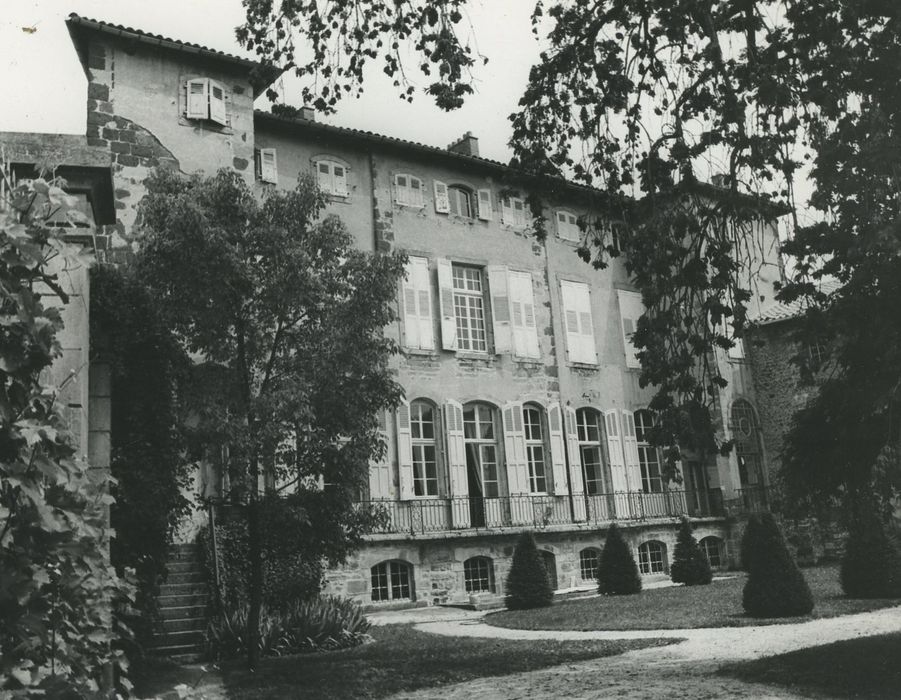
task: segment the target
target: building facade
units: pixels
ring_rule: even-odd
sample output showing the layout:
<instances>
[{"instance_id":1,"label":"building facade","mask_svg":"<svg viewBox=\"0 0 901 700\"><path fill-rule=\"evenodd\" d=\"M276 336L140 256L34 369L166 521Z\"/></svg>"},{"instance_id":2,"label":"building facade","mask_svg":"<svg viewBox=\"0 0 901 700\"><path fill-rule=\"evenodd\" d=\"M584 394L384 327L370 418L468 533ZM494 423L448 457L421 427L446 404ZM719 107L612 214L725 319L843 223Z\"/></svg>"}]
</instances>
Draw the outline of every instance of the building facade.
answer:
<instances>
[{"instance_id":1,"label":"building facade","mask_svg":"<svg viewBox=\"0 0 901 700\"><path fill-rule=\"evenodd\" d=\"M88 81L86 145L109 158L115 221L96 229L96 248L101 259L121 263L140 244L133 232L146 177L156 166L210 174L223 167L235 170L262 193L267 188L293 188L302 172L312 174L328 197L327 211L342 218L361 249L376 253L402 249L409 257L408 272L397 293L398 323L384 331L402 346L395 368L406 397L399 409L381 417L387 449L384 460L371 466L368 492L360 500L383 511L383 525L345 565L328 573L327 589L375 606L456 603L486 604L502 595L515 540L524 529L534 532L556 590L593 585L599 554L609 523L620 523L645 576L666 574L680 516L689 515L714 567L735 563L734 533L728 514L767 483L763 441L746 440L748 448L726 457L684 461L679 485L663 481L661 455L645 439L655 417L646 409L652 392L638 385L638 362L630 338L643 306L621 257L599 272L577 257L581 219L604 225L606 214L592 190L560 181L551 192L509 166L479 157L478 139L468 132L446 149L319 123L307 110L291 119L253 110L253 102L274 76L250 61L194 45L72 15L68 24ZM740 346L716 358L731 383L721 394L719 422L723 440L757 420L751 369ZM776 221L765 221L753 307L770 305L781 274ZM541 242L532 235L528 195L534 191L542 196L549 235Z\"/></svg>"}]
</instances>

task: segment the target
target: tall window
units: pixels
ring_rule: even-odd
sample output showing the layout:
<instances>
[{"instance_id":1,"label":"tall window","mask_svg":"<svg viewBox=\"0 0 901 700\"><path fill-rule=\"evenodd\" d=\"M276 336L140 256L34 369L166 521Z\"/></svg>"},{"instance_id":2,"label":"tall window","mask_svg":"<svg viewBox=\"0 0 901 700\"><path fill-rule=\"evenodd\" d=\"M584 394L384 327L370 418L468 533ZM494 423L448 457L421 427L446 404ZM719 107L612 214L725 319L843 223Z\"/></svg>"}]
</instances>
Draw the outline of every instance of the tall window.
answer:
<instances>
[{"instance_id":1,"label":"tall window","mask_svg":"<svg viewBox=\"0 0 901 700\"><path fill-rule=\"evenodd\" d=\"M484 404L469 404L464 407L464 439L469 480L469 492L471 496L495 498L499 496L497 433L496 426L495 412L491 407Z\"/></svg>"},{"instance_id":2,"label":"tall window","mask_svg":"<svg viewBox=\"0 0 901 700\"><path fill-rule=\"evenodd\" d=\"M710 567L714 569L722 567L724 559L723 552L723 542L719 537L709 536L699 540L699 545L708 560Z\"/></svg>"},{"instance_id":3,"label":"tall window","mask_svg":"<svg viewBox=\"0 0 901 700\"><path fill-rule=\"evenodd\" d=\"M449 186L448 191L449 205L450 213L467 218L473 218L474 210L472 192L466 188L459 186Z\"/></svg>"},{"instance_id":4,"label":"tall window","mask_svg":"<svg viewBox=\"0 0 901 700\"><path fill-rule=\"evenodd\" d=\"M464 562L464 573L465 589L467 593L494 592L494 580L492 559L482 556L478 556L469 559Z\"/></svg>"},{"instance_id":5,"label":"tall window","mask_svg":"<svg viewBox=\"0 0 901 700\"><path fill-rule=\"evenodd\" d=\"M594 547L590 547L580 551L580 568L581 580L586 581L597 579L597 575L600 558L600 550Z\"/></svg>"},{"instance_id":6,"label":"tall window","mask_svg":"<svg viewBox=\"0 0 901 700\"><path fill-rule=\"evenodd\" d=\"M534 406L525 406L523 411L527 460L529 473L530 489L531 493L543 493L547 492L545 470L545 449L543 436L542 413L540 409Z\"/></svg>"},{"instance_id":7,"label":"tall window","mask_svg":"<svg viewBox=\"0 0 901 700\"><path fill-rule=\"evenodd\" d=\"M653 414L647 410L638 410L634 415L642 484L642 490L647 493L662 492L664 484L661 474L661 460L660 449L649 444L649 436L654 424Z\"/></svg>"},{"instance_id":8,"label":"tall window","mask_svg":"<svg viewBox=\"0 0 901 700\"><path fill-rule=\"evenodd\" d=\"M598 412L589 408L583 408L576 411L577 434L581 459L583 467L585 488L588 495L595 495L607 492L603 471L600 416Z\"/></svg>"},{"instance_id":9,"label":"tall window","mask_svg":"<svg viewBox=\"0 0 901 700\"><path fill-rule=\"evenodd\" d=\"M433 406L424 401L415 401L410 405L413 466L413 487L415 496L438 496L438 483L436 453L435 422L435 412Z\"/></svg>"},{"instance_id":10,"label":"tall window","mask_svg":"<svg viewBox=\"0 0 901 700\"><path fill-rule=\"evenodd\" d=\"M733 405L731 415L733 437L735 441L735 450L738 463L740 482L742 487L762 485L762 451L760 442L759 427L756 414L752 405L744 399L737 399Z\"/></svg>"},{"instance_id":11,"label":"tall window","mask_svg":"<svg viewBox=\"0 0 901 700\"><path fill-rule=\"evenodd\" d=\"M412 565L402 561L385 561L371 568L371 599L376 602L408 599L412 599L412 589L411 585L412 573Z\"/></svg>"},{"instance_id":12,"label":"tall window","mask_svg":"<svg viewBox=\"0 0 901 700\"><path fill-rule=\"evenodd\" d=\"M638 547L639 555L639 569L642 574L666 573L666 547L662 542L656 541L650 541L642 544Z\"/></svg>"},{"instance_id":13,"label":"tall window","mask_svg":"<svg viewBox=\"0 0 901 700\"><path fill-rule=\"evenodd\" d=\"M452 268L456 325L457 349L481 352L487 352L487 340L485 322L482 269L454 264Z\"/></svg>"}]
</instances>

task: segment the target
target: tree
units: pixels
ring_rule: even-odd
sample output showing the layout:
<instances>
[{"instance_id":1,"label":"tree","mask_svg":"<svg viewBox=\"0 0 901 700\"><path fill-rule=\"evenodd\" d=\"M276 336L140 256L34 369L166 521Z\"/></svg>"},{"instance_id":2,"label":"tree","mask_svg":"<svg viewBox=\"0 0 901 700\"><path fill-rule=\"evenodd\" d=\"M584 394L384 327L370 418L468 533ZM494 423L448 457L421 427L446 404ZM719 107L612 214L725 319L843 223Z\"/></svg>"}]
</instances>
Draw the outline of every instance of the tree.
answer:
<instances>
[{"instance_id":1,"label":"tree","mask_svg":"<svg viewBox=\"0 0 901 700\"><path fill-rule=\"evenodd\" d=\"M526 609L551 606L553 599L553 592L550 585L546 569L538 550L533 535L529 532L522 532L515 547L511 566L506 584L505 606L509 609Z\"/></svg>"},{"instance_id":2,"label":"tree","mask_svg":"<svg viewBox=\"0 0 901 700\"><path fill-rule=\"evenodd\" d=\"M671 567L671 578L673 582L689 585L700 585L709 584L712 580L711 568L706 556L701 550L692 532L691 523L687 517L683 517L677 539L674 555L674 560Z\"/></svg>"},{"instance_id":3,"label":"tree","mask_svg":"<svg viewBox=\"0 0 901 700\"><path fill-rule=\"evenodd\" d=\"M61 353L57 335L63 326L59 305L69 301L57 274L67 264L84 269L91 261L47 223L48 219L65 220L76 203L61 190L62 181L35 179L4 190L10 195L0 199L0 380L0 696L100 697L106 671L113 665L123 671L127 666L117 641L128 633L114 617L115 608L129 602L132 588L115 573L109 562L106 508L112 501L105 478L78 460L76 444L56 399L60 389L42 376ZM0 180L9 185L9 172L0 161Z\"/></svg>"},{"instance_id":4,"label":"tree","mask_svg":"<svg viewBox=\"0 0 901 700\"><path fill-rule=\"evenodd\" d=\"M842 588L846 596L854 598L901 598L901 552L897 536L888 531L889 525L885 523L876 505L867 499L856 504L860 510L851 520L840 572Z\"/></svg>"},{"instance_id":5,"label":"tree","mask_svg":"<svg viewBox=\"0 0 901 700\"><path fill-rule=\"evenodd\" d=\"M584 221L585 243L579 254L599 268L621 253L646 306L633 339L642 365L640 383L656 387L651 406L661 417L651 441L667 448L667 470L674 475L680 446L711 446L716 425L710 410L727 380L712 357L744 335L760 256L756 222L788 211L795 238L783 249L795 257L794 273L779 295L786 301L802 298L809 302L802 339L826 339L832 347L835 371L792 429L785 458L786 482L795 497L838 495L865 485L881 446L898 444L901 365L901 321L894 312L900 290L897 163L901 140L901 88L894 72L901 35L898 3L887 0L597 0L590 2L546 1L536 2L532 26L543 47L512 120L515 163L538 179L550 199L562 174L606 192L594 202L602 216ZM415 93L400 58L411 54L421 71L441 78L425 89L441 108L454 109L471 90L475 65L464 23L464 0L306 3L299 0L247 0L246 20L237 37L264 61L295 68L295 45L312 46L311 58L297 68L305 82L303 100L332 111L343 96L362 91L365 60L380 60L405 100ZM540 196L530 198L538 236L545 232ZM818 290L820 279L837 277L841 288L829 297ZM807 176L813 192L807 202L798 202L796 187ZM724 175L718 188L700 184L710 168ZM639 206L629 206L625 193L644 197ZM803 373L811 370L807 357L794 358Z\"/></svg>"},{"instance_id":6,"label":"tree","mask_svg":"<svg viewBox=\"0 0 901 700\"><path fill-rule=\"evenodd\" d=\"M623 595L639 593L643 587L635 560L628 545L625 540L619 527L614 522L608 530L598 569L598 592L604 595Z\"/></svg>"},{"instance_id":7,"label":"tree","mask_svg":"<svg viewBox=\"0 0 901 700\"><path fill-rule=\"evenodd\" d=\"M318 219L324 200L310 178L302 178L294 192L269 191L260 203L238 175L224 170L210 178L185 178L162 170L149 177L141 206L143 245L135 263L135 274L159 301L160 313L187 349L199 359L193 391L184 398L198 437L229 452L224 467L229 487L228 500L246 511L250 570L248 639L258 639L263 580L262 552L264 539L280 535L266 532L262 510L282 495L295 506L293 520L309 522L310 551L336 563L344 558L372 522L372 515L354 508L355 495L365 484L369 460L384 450L376 414L397 403L402 393L387 364L397 345L383 336L383 328L396 319L391 306L405 262L403 254L371 255L352 249L353 239L339 219L331 215ZM258 662L258 643L248 643L250 667Z\"/></svg>"},{"instance_id":8,"label":"tree","mask_svg":"<svg viewBox=\"0 0 901 700\"><path fill-rule=\"evenodd\" d=\"M814 608L811 592L802 573L792 558L779 527L771 513L751 515L742 545L742 554L748 575L743 592L743 607L748 614L754 617L782 617L806 615Z\"/></svg>"}]
</instances>

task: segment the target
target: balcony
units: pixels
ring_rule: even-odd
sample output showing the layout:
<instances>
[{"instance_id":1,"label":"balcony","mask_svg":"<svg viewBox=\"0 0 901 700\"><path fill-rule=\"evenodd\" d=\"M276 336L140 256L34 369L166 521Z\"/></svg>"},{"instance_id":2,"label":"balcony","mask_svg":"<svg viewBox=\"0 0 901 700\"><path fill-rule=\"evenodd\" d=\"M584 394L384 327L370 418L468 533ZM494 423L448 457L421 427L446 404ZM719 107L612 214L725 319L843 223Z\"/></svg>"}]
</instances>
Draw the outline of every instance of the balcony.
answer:
<instances>
[{"instance_id":1,"label":"balcony","mask_svg":"<svg viewBox=\"0 0 901 700\"><path fill-rule=\"evenodd\" d=\"M679 518L684 515L695 517L722 516L724 511L720 490L706 491L667 491L658 493L622 492L604 494L565 496L541 495L522 495L492 498L470 497L424 499L405 501L384 500L360 502L359 508L370 508L381 515L382 524L372 534L421 535L465 531L479 531L513 528L545 529L549 527L566 526L596 527L613 522L635 521L639 522Z\"/></svg>"}]
</instances>

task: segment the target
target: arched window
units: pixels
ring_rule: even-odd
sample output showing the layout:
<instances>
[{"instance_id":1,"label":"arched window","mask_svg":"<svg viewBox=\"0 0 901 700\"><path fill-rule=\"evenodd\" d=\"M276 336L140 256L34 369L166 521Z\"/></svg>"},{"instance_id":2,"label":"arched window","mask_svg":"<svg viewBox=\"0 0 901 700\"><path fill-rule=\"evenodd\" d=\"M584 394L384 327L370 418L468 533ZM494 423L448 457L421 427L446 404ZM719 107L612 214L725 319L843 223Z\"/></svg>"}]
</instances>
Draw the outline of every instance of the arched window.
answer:
<instances>
[{"instance_id":1,"label":"arched window","mask_svg":"<svg viewBox=\"0 0 901 700\"><path fill-rule=\"evenodd\" d=\"M378 602L400 600L412 600L413 596L412 579L413 581L412 565L403 561L395 560L382 562L371 568L371 601Z\"/></svg>"},{"instance_id":2,"label":"arched window","mask_svg":"<svg viewBox=\"0 0 901 700\"><path fill-rule=\"evenodd\" d=\"M742 487L751 486L758 486L763 485L762 454L759 425L754 407L746 400L738 398L733 404L731 415L731 425L739 471L739 476Z\"/></svg>"},{"instance_id":3,"label":"arched window","mask_svg":"<svg viewBox=\"0 0 901 700\"><path fill-rule=\"evenodd\" d=\"M583 467L585 488L588 495L594 495L608 492L607 484L605 479L601 445L602 435L601 421L599 412L590 408L581 408L576 413L577 433L581 460Z\"/></svg>"},{"instance_id":4,"label":"arched window","mask_svg":"<svg viewBox=\"0 0 901 700\"><path fill-rule=\"evenodd\" d=\"M473 218L475 209L472 191L465 187L457 185L452 185L448 187L449 207L450 213L459 216L466 218Z\"/></svg>"},{"instance_id":5,"label":"arched window","mask_svg":"<svg viewBox=\"0 0 901 700\"><path fill-rule=\"evenodd\" d=\"M634 413L635 427L641 475L642 489L645 493L656 493L664 491L664 485L661 473L661 459L660 450L649 443L649 434L655 423L653 412L647 410L639 410Z\"/></svg>"},{"instance_id":6,"label":"arched window","mask_svg":"<svg viewBox=\"0 0 901 700\"><path fill-rule=\"evenodd\" d=\"M589 581L597 579L597 575L600 558L600 549L593 547L582 549L580 555L580 567L581 579L584 581Z\"/></svg>"},{"instance_id":7,"label":"arched window","mask_svg":"<svg viewBox=\"0 0 901 700\"><path fill-rule=\"evenodd\" d=\"M413 488L415 496L438 496L438 476L435 419L435 409L431 404L425 401L420 400L410 403L410 411L413 465Z\"/></svg>"},{"instance_id":8,"label":"arched window","mask_svg":"<svg viewBox=\"0 0 901 700\"><path fill-rule=\"evenodd\" d=\"M711 568L716 569L722 567L724 563L723 540L714 536L709 536L700 540L699 543L701 550L705 555Z\"/></svg>"},{"instance_id":9,"label":"arched window","mask_svg":"<svg viewBox=\"0 0 901 700\"><path fill-rule=\"evenodd\" d=\"M482 497L495 498L499 496L498 457L496 418L495 410L487 404L474 403L465 405L463 410L464 426L464 436L470 497Z\"/></svg>"},{"instance_id":10,"label":"arched window","mask_svg":"<svg viewBox=\"0 0 901 700\"><path fill-rule=\"evenodd\" d=\"M483 556L477 556L464 561L464 574L465 588L467 593L494 592L494 579L493 564L490 558Z\"/></svg>"},{"instance_id":11,"label":"arched window","mask_svg":"<svg viewBox=\"0 0 901 700\"><path fill-rule=\"evenodd\" d=\"M523 411L527 462L528 466L530 489L530 493L547 493L547 487L545 469L545 453L544 432L542 418L542 410L534 405L525 405Z\"/></svg>"},{"instance_id":12,"label":"arched window","mask_svg":"<svg viewBox=\"0 0 901 700\"><path fill-rule=\"evenodd\" d=\"M648 541L640 545L638 549L639 555L639 569L642 574L650 574L665 573L667 568L666 553L666 546L662 542L656 541Z\"/></svg>"},{"instance_id":13,"label":"arched window","mask_svg":"<svg viewBox=\"0 0 901 700\"><path fill-rule=\"evenodd\" d=\"M551 552L546 550L540 550L541 557L547 574L548 581L552 590L556 590L558 586L556 559L555 555Z\"/></svg>"}]
</instances>

